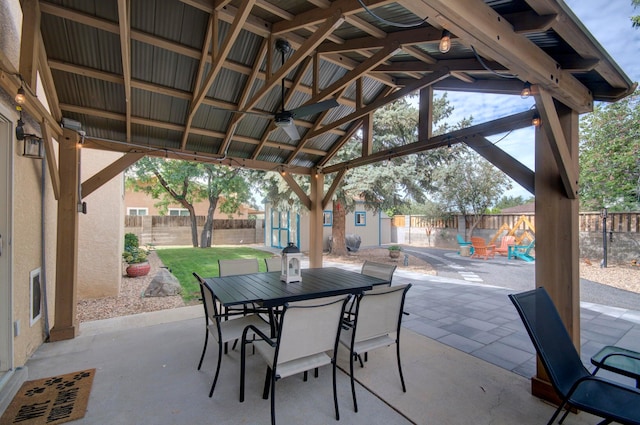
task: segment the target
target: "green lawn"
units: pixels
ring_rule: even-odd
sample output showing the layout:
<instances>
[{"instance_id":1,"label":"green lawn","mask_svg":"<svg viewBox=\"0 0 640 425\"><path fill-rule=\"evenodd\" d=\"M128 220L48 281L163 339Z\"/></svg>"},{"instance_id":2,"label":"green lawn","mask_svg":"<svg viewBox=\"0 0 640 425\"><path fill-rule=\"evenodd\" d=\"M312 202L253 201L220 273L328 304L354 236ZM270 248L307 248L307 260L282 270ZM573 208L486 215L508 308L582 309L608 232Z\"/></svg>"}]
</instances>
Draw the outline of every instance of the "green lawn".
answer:
<instances>
[{"instance_id":1,"label":"green lawn","mask_svg":"<svg viewBox=\"0 0 640 425\"><path fill-rule=\"evenodd\" d=\"M200 297L200 291L198 283L192 273L197 272L200 276L207 277L219 276L218 263L219 259L259 258L260 272L266 272L266 267L262 259L271 257L273 254L269 252L246 247L223 247L201 248L186 247L174 248L166 248L158 247L156 250L157 254L167 268L168 267L180 282L183 289L182 296L186 303Z\"/></svg>"}]
</instances>

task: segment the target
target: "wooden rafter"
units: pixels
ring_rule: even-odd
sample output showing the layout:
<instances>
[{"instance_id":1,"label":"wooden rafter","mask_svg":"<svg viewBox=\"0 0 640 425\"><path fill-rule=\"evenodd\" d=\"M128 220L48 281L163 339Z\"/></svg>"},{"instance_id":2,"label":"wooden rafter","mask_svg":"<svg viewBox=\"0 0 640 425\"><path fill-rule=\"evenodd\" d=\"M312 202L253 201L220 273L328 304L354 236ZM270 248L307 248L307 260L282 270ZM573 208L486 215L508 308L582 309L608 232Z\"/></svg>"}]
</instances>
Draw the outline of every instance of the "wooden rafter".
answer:
<instances>
[{"instance_id":1,"label":"wooden rafter","mask_svg":"<svg viewBox=\"0 0 640 425\"><path fill-rule=\"evenodd\" d=\"M47 122L43 120L40 124L44 146L45 146L45 156L47 163L47 167L52 185L53 194L55 199L58 200L60 195L60 184L59 169L56 158L52 136Z\"/></svg>"},{"instance_id":2,"label":"wooden rafter","mask_svg":"<svg viewBox=\"0 0 640 425\"><path fill-rule=\"evenodd\" d=\"M81 184L81 189L82 197L84 198L121 173L140 159L144 157L145 153L129 153L119 158L115 161L107 166L103 169Z\"/></svg>"},{"instance_id":3,"label":"wooden rafter","mask_svg":"<svg viewBox=\"0 0 640 425\"><path fill-rule=\"evenodd\" d=\"M130 0L118 0L118 13L119 23L120 47L123 75L124 90L125 94L126 136L126 142L131 141L131 68L130 45Z\"/></svg>"},{"instance_id":4,"label":"wooden rafter","mask_svg":"<svg viewBox=\"0 0 640 425\"><path fill-rule=\"evenodd\" d=\"M212 67L207 76L205 81L198 90L194 90L194 95L187 118L184 133L181 144L181 148L183 151L186 147L188 136L194 117L205 96L221 69L223 64L236 40L238 34L242 29L256 0L244 0L237 14L231 27L228 31L222 46L219 50L215 59L212 63Z\"/></svg>"}]
</instances>

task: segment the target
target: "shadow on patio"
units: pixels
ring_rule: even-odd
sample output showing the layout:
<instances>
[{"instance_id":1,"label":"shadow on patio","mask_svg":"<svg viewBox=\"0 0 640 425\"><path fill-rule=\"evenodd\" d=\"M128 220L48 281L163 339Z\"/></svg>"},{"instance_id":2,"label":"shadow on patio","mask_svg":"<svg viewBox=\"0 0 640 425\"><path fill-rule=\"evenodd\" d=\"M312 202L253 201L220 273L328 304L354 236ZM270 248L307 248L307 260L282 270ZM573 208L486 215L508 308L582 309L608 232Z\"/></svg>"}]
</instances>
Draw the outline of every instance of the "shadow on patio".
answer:
<instances>
[{"instance_id":1,"label":"shadow on patio","mask_svg":"<svg viewBox=\"0 0 640 425\"><path fill-rule=\"evenodd\" d=\"M265 369L258 357L248 356L246 402L238 403L239 373L239 351L231 352L223 361L221 373L213 398L207 396L213 375L216 351L208 350L202 370L196 370L203 342L202 306L192 306L177 309L82 323L80 336L73 340L43 344L27 363L29 380L89 368L97 368L86 416L76 424L168 424L183 423L250 424L269 423L269 401L261 398ZM528 379L430 339L404 328L400 346L408 393L402 393L397 371L394 347L373 352L364 368L356 368L359 413L354 413L350 395L347 350L342 347L339 355L338 394L340 405L341 423L352 424L469 424L545 424L554 408L530 395ZM276 394L276 412L278 424L334 424L330 368L320 369L320 377L303 383L301 376L279 381ZM598 423L598 419L583 413L567 417L566 424Z\"/></svg>"}]
</instances>

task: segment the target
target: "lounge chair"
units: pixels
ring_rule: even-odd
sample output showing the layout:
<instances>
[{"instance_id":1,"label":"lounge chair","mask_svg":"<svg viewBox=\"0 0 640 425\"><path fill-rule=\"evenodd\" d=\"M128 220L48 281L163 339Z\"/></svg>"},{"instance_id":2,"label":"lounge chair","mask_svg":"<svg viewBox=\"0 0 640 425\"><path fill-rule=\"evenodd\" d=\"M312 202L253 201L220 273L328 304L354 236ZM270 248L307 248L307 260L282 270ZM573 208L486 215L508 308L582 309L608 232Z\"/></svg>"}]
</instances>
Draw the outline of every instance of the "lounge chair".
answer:
<instances>
[{"instance_id":1,"label":"lounge chair","mask_svg":"<svg viewBox=\"0 0 640 425\"><path fill-rule=\"evenodd\" d=\"M463 237L458 234L456 236L459 247L459 248L464 247L469 247L469 253L470 255L473 254L473 247L471 242L469 242L465 241ZM458 254L460 254L460 250L459 249Z\"/></svg>"},{"instance_id":2,"label":"lounge chair","mask_svg":"<svg viewBox=\"0 0 640 425\"><path fill-rule=\"evenodd\" d=\"M515 258L519 258L525 261L530 262L534 261L535 259L530 253L535 246L535 238L530 244L526 245L514 245L512 248L508 257L508 259Z\"/></svg>"},{"instance_id":3,"label":"lounge chair","mask_svg":"<svg viewBox=\"0 0 640 425\"><path fill-rule=\"evenodd\" d=\"M509 251L509 245L514 246L515 244L515 237L513 236L504 236L501 240L500 246L495 249L496 253L501 254L499 255L507 256Z\"/></svg>"},{"instance_id":4,"label":"lounge chair","mask_svg":"<svg viewBox=\"0 0 640 425\"><path fill-rule=\"evenodd\" d=\"M640 424L640 390L593 375L586 369L563 323L553 302L545 289L541 288L509 296L520 316L552 385L562 401L547 424L552 424L565 406L567 410L558 423L562 423L572 407L605 418L604 424L614 421L623 424Z\"/></svg>"},{"instance_id":5,"label":"lounge chair","mask_svg":"<svg viewBox=\"0 0 640 425\"><path fill-rule=\"evenodd\" d=\"M495 245L487 245L485 239L480 237L471 237L471 242L473 247L474 253L470 256L473 258L484 258L485 260L489 258L494 258L495 254Z\"/></svg>"}]
</instances>

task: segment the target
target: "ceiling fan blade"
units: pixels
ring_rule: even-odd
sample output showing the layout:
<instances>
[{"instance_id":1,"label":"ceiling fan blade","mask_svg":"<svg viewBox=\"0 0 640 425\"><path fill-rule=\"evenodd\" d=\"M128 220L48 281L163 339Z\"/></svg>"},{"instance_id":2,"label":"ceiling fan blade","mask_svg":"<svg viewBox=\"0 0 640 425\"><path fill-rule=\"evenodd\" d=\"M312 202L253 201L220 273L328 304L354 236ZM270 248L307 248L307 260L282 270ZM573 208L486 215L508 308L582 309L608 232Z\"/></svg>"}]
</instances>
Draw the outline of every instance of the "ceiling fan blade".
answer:
<instances>
[{"instance_id":1,"label":"ceiling fan blade","mask_svg":"<svg viewBox=\"0 0 640 425\"><path fill-rule=\"evenodd\" d=\"M313 104L301 106L302 107L295 108L289 111L294 118L316 114L338 106L338 102L334 99L330 99L324 101Z\"/></svg>"},{"instance_id":2,"label":"ceiling fan blade","mask_svg":"<svg viewBox=\"0 0 640 425\"><path fill-rule=\"evenodd\" d=\"M292 122L291 124L282 126L279 128L282 128L286 133L289 137L291 139L294 141L300 140L300 136L294 123Z\"/></svg>"}]
</instances>

